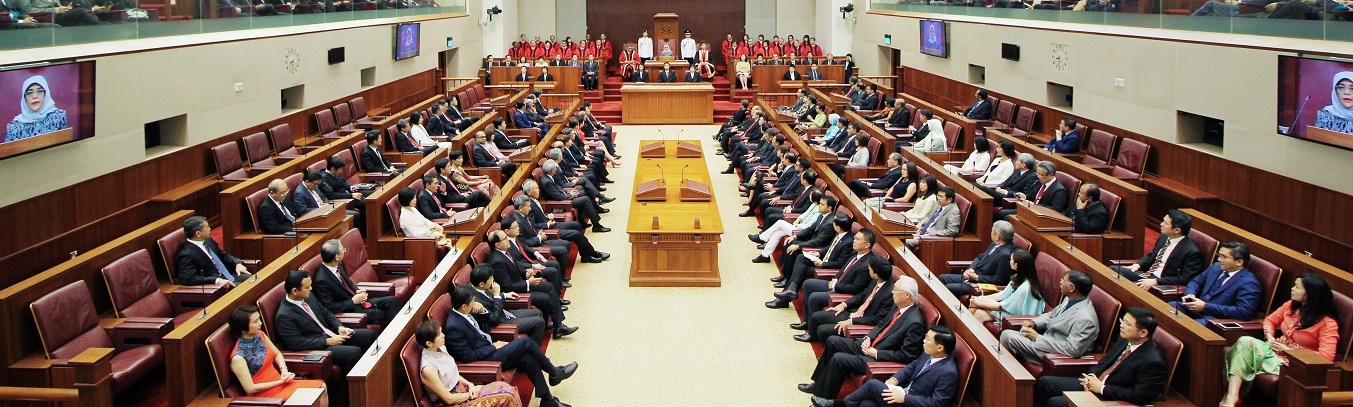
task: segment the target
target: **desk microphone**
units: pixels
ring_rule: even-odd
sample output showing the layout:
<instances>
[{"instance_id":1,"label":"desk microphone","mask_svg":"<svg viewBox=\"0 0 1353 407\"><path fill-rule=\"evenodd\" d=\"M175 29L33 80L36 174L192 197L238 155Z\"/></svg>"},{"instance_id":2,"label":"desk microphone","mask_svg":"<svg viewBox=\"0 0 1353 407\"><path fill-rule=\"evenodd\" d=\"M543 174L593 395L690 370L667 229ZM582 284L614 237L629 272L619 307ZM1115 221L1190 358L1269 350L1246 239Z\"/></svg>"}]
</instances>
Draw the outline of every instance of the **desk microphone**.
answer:
<instances>
[{"instance_id":1,"label":"desk microphone","mask_svg":"<svg viewBox=\"0 0 1353 407\"><path fill-rule=\"evenodd\" d=\"M661 141L665 143L665 134L661 129L657 130L659 131L661 139Z\"/></svg>"},{"instance_id":2,"label":"desk microphone","mask_svg":"<svg viewBox=\"0 0 1353 407\"><path fill-rule=\"evenodd\" d=\"M1292 136L1295 134L1296 127L1301 115L1304 113L1304 109L1311 96L1308 94L1300 107L1296 116L1292 124L1285 135Z\"/></svg>"},{"instance_id":3,"label":"desk microphone","mask_svg":"<svg viewBox=\"0 0 1353 407\"><path fill-rule=\"evenodd\" d=\"M655 165L660 171L660 179L662 180L662 184L665 186L666 185L665 174L662 167L659 165L655 164Z\"/></svg>"},{"instance_id":4,"label":"desk microphone","mask_svg":"<svg viewBox=\"0 0 1353 407\"><path fill-rule=\"evenodd\" d=\"M681 185L685 185L686 184L686 180L684 176L684 171L691 165L687 164L682 168L681 177Z\"/></svg>"},{"instance_id":5,"label":"desk microphone","mask_svg":"<svg viewBox=\"0 0 1353 407\"><path fill-rule=\"evenodd\" d=\"M680 140L681 135L684 131L684 128L679 131L677 136L676 137L677 141L680 142L681 138Z\"/></svg>"}]
</instances>

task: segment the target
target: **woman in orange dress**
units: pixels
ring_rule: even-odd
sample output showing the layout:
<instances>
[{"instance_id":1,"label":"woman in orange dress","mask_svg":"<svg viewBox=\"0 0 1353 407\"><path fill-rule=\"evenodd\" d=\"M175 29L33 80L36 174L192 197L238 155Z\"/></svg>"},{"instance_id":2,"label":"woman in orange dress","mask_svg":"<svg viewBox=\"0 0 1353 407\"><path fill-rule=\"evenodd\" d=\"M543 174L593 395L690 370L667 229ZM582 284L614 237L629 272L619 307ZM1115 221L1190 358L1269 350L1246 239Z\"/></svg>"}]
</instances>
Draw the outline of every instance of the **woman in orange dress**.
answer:
<instances>
[{"instance_id":1,"label":"woman in orange dress","mask_svg":"<svg viewBox=\"0 0 1353 407\"><path fill-rule=\"evenodd\" d=\"M1226 369L1227 391L1220 406L1236 406L1243 392L1241 388L1260 374L1279 375L1281 367L1289 363L1285 352L1296 349L1311 349L1329 361L1334 359L1339 338L1338 323L1332 318L1333 298L1331 289L1322 278L1314 274L1307 273L1298 277L1291 290L1291 299L1264 319L1263 326L1264 340L1248 336L1240 338L1226 354Z\"/></svg>"},{"instance_id":2,"label":"woman in orange dress","mask_svg":"<svg viewBox=\"0 0 1353 407\"><path fill-rule=\"evenodd\" d=\"M262 331L262 322L258 308L253 305L245 305L236 309L228 318L229 330L238 338L235 347L231 353L230 367L246 393L252 397L289 398L298 388L325 388L324 382L319 380L295 380L295 374L288 371L283 355ZM327 392L321 394L320 406L328 406Z\"/></svg>"},{"instance_id":3,"label":"woman in orange dress","mask_svg":"<svg viewBox=\"0 0 1353 407\"><path fill-rule=\"evenodd\" d=\"M465 407L521 407L521 401L517 389L505 382L498 381L481 386L473 384L459 375L455 360L445 349L445 336L438 322L430 319L422 322L415 330L415 338L424 347L421 358L420 372L426 396L435 404Z\"/></svg>"}]
</instances>

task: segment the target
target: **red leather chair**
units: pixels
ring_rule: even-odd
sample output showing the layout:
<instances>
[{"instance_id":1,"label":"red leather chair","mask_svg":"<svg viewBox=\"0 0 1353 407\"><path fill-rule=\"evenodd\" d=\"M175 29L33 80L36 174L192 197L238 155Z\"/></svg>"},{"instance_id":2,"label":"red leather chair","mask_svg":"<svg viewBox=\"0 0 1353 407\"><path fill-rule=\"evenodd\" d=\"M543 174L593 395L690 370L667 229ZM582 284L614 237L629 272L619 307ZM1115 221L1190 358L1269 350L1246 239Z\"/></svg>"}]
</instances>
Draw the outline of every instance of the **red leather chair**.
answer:
<instances>
[{"instance_id":1,"label":"red leather chair","mask_svg":"<svg viewBox=\"0 0 1353 407\"><path fill-rule=\"evenodd\" d=\"M426 390L423 385L421 370L421 357L423 350L423 346L417 342L417 337L410 337L401 349L400 357L404 367L404 371L412 392L415 404L420 407L429 407L441 404L427 397ZM480 361L468 363L458 363L457 367L461 376L472 383L485 384L498 380L500 373L501 362L489 361Z\"/></svg>"},{"instance_id":2,"label":"red leather chair","mask_svg":"<svg viewBox=\"0 0 1353 407\"><path fill-rule=\"evenodd\" d=\"M1167 378L1161 393L1157 395L1156 400L1164 400L1172 382L1182 352L1183 344L1177 338L1166 331L1158 328L1152 336L1152 340L1156 345L1161 354L1167 376ZM1064 371L1075 377L1087 372L1096 365L1103 355L1096 355L1082 358L1073 365L1067 365ZM1123 401L1102 401L1102 406L1122 407L1135 406L1137 405ZM1278 377L1274 375L1259 375L1266 376ZM1256 376L1256 383L1261 379Z\"/></svg>"},{"instance_id":3,"label":"red leather chair","mask_svg":"<svg viewBox=\"0 0 1353 407\"><path fill-rule=\"evenodd\" d=\"M274 168L279 164L272 159L273 150L263 132L258 132L249 135L243 138L246 156L250 164L250 167L256 169L269 169Z\"/></svg>"},{"instance_id":4,"label":"red leather chair","mask_svg":"<svg viewBox=\"0 0 1353 407\"><path fill-rule=\"evenodd\" d=\"M248 172L243 167L243 161L238 147L236 143L232 141L219 145L212 148L212 153L218 174L226 182L240 182L250 179Z\"/></svg>"},{"instance_id":5,"label":"red leather chair","mask_svg":"<svg viewBox=\"0 0 1353 407\"><path fill-rule=\"evenodd\" d=\"M950 121L945 123L943 129L946 140L946 151L952 152L956 150L962 135L962 130L961 126L954 122Z\"/></svg>"},{"instance_id":6,"label":"red leather chair","mask_svg":"<svg viewBox=\"0 0 1353 407\"><path fill-rule=\"evenodd\" d=\"M246 196L245 203L247 207L249 218L252 223L253 229L254 232L262 234L262 232L260 228L257 214L259 206L263 203L264 199L268 199L268 190L265 188L257 191ZM277 235L263 235L266 236L273 236L284 237L291 240L293 238L279 234Z\"/></svg>"},{"instance_id":7,"label":"red leather chair","mask_svg":"<svg viewBox=\"0 0 1353 407\"><path fill-rule=\"evenodd\" d=\"M1082 181L1074 176L1064 171L1056 171L1055 176L1056 180L1063 185L1068 194L1068 199L1067 203L1068 207L1074 207L1074 202L1077 198Z\"/></svg>"},{"instance_id":8,"label":"red leather chair","mask_svg":"<svg viewBox=\"0 0 1353 407\"><path fill-rule=\"evenodd\" d=\"M966 389L972 376L972 372L975 365L975 356L971 348L959 337L955 334L955 348L950 354L957 368L957 378L958 382L957 391L953 406L963 406Z\"/></svg>"},{"instance_id":9,"label":"red leather chair","mask_svg":"<svg viewBox=\"0 0 1353 407\"><path fill-rule=\"evenodd\" d=\"M166 268L168 280L172 284L176 284L177 274L177 265L176 258L178 253L186 242L186 236L183 230L179 227L165 236L157 240L157 244L162 261Z\"/></svg>"},{"instance_id":10,"label":"red leather chair","mask_svg":"<svg viewBox=\"0 0 1353 407\"><path fill-rule=\"evenodd\" d=\"M116 316L120 318L148 318L160 320L172 320L173 326L180 326L196 313L191 310L176 315L167 294L161 292L155 273L151 257L146 249L140 249L104 267L101 272L110 296Z\"/></svg>"},{"instance_id":11,"label":"red leather chair","mask_svg":"<svg viewBox=\"0 0 1353 407\"><path fill-rule=\"evenodd\" d=\"M1112 157L1112 152L1117 136L1101 130L1094 130L1089 133L1085 150L1085 154L1080 158L1080 163L1089 167L1099 169L1108 169L1108 164Z\"/></svg>"},{"instance_id":12,"label":"red leather chair","mask_svg":"<svg viewBox=\"0 0 1353 407\"><path fill-rule=\"evenodd\" d=\"M1034 125L1036 114L1033 109L1026 107L1020 107L1014 120L1013 127L1010 131L1010 134L1017 137L1027 136L1031 132Z\"/></svg>"},{"instance_id":13,"label":"red leather chair","mask_svg":"<svg viewBox=\"0 0 1353 407\"><path fill-rule=\"evenodd\" d=\"M1189 235L1189 239L1193 241L1198 247L1201 255L1205 264L1210 264L1214 262L1219 248L1219 241L1215 238L1197 229L1191 229Z\"/></svg>"},{"instance_id":14,"label":"red leather chair","mask_svg":"<svg viewBox=\"0 0 1353 407\"><path fill-rule=\"evenodd\" d=\"M356 129L353 124L354 116L348 103L341 103L332 107L331 108L335 117L336 124L341 128L346 128L350 127Z\"/></svg>"},{"instance_id":15,"label":"red leather chair","mask_svg":"<svg viewBox=\"0 0 1353 407\"><path fill-rule=\"evenodd\" d=\"M995 104L996 110L993 118L996 123L1008 127L1013 124L1013 119L1015 110L1015 105L1011 102L1007 100L1002 100Z\"/></svg>"},{"instance_id":16,"label":"red leather chair","mask_svg":"<svg viewBox=\"0 0 1353 407\"><path fill-rule=\"evenodd\" d=\"M287 399L279 398L247 397L236 376L230 367L236 340L235 336L230 332L228 326L222 326L215 331L204 341L214 374L218 384L219 397L231 399L230 405L267 406L282 406Z\"/></svg>"},{"instance_id":17,"label":"red leather chair","mask_svg":"<svg viewBox=\"0 0 1353 407\"><path fill-rule=\"evenodd\" d=\"M1121 310L1121 303L1098 287L1094 287L1087 299L1094 305L1100 327L1098 336L1093 346L1086 356L1075 358L1060 354L1054 353L1045 354L1041 361L1023 362L1026 369L1035 377L1046 375L1051 376L1076 376L1085 369L1085 365L1093 366L1097 361L1099 355L1105 352L1112 341L1116 336L1116 321Z\"/></svg>"},{"instance_id":18,"label":"red leather chair","mask_svg":"<svg viewBox=\"0 0 1353 407\"><path fill-rule=\"evenodd\" d=\"M334 139L341 137L341 132L355 130L355 128L344 128L339 126L333 114L332 110L328 109L323 109L313 114L320 134L322 138L327 140Z\"/></svg>"},{"instance_id":19,"label":"red leather chair","mask_svg":"<svg viewBox=\"0 0 1353 407\"><path fill-rule=\"evenodd\" d=\"M363 124L369 123L373 125L375 121L383 120L389 116L372 116L368 115L368 109L364 97L356 97L348 102L353 119L359 128L370 128L370 126L366 127L360 126Z\"/></svg>"},{"instance_id":20,"label":"red leather chair","mask_svg":"<svg viewBox=\"0 0 1353 407\"><path fill-rule=\"evenodd\" d=\"M302 155L299 149L294 145L294 141L288 124L284 123L273 127L268 130L268 134L274 150L279 157L297 157Z\"/></svg>"},{"instance_id":21,"label":"red leather chair","mask_svg":"<svg viewBox=\"0 0 1353 407\"><path fill-rule=\"evenodd\" d=\"M1150 150L1150 146L1139 141L1125 138L1120 145L1116 159L1114 161L1114 166L1110 173L1113 177L1126 180L1138 180L1144 172L1145 164Z\"/></svg>"},{"instance_id":22,"label":"red leather chair","mask_svg":"<svg viewBox=\"0 0 1353 407\"><path fill-rule=\"evenodd\" d=\"M115 394L121 393L164 363L164 352L157 340L169 330L147 324L124 323L108 331L101 327L90 291L84 281L75 281L40 298L29 305L33 316L46 357L59 360L56 364L61 364L91 348L112 348L116 350L111 360L111 391ZM149 344L134 344L135 339L148 340Z\"/></svg>"},{"instance_id":23,"label":"red leather chair","mask_svg":"<svg viewBox=\"0 0 1353 407\"><path fill-rule=\"evenodd\" d=\"M414 285L411 277L413 262L408 260L370 260L368 251L359 229L353 228L340 237L340 241L343 247L347 249L343 262L344 266L352 280L363 288L375 292L379 290L378 286L385 285L392 286L394 296L399 299L401 303L407 302L413 291Z\"/></svg>"}]
</instances>

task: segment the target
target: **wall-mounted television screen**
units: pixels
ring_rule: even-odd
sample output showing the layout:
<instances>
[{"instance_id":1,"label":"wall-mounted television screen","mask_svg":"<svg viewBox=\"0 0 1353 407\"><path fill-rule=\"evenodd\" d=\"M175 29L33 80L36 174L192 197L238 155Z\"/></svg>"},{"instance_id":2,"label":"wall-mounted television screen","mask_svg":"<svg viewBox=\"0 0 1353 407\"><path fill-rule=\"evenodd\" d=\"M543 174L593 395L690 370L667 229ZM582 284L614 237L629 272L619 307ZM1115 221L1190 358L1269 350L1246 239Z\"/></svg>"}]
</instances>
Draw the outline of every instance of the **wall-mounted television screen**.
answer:
<instances>
[{"instance_id":1,"label":"wall-mounted television screen","mask_svg":"<svg viewBox=\"0 0 1353 407\"><path fill-rule=\"evenodd\" d=\"M1353 62L1336 60L1280 56L1278 74L1278 98L1277 133L1283 135L1353 150Z\"/></svg>"},{"instance_id":2,"label":"wall-mounted television screen","mask_svg":"<svg viewBox=\"0 0 1353 407\"><path fill-rule=\"evenodd\" d=\"M0 145L0 159L94 136L93 106L94 102L94 61L20 68L0 71L0 93L11 97L0 97L0 119L7 119L3 141Z\"/></svg>"},{"instance_id":3,"label":"wall-mounted television screen","mask_svg":"<svg viewBox=\"0 0 1353 407\"><path fill-rule=\"evenodd\" d=\"M1015 44L1006 43L1002 43L1001 57L1008 60L1017 61L1020 59L1020 46Z\"/></svg>"},{"instance_id":4,"label":"wall-mounted television screen","mask_svg":"<svg viewBox=\"0 0 1353 407\"><path fill-rule=\"evenodd\" d=\"M398 61L418 56L420 52L420 23L403 23L394 26L394 60Z\"/></svg>"},{"instance_id":5,"label":"wall-mounted television screen","mask_svg":"<svg viewBox=\"0 0 1353 407\"><path fill-rule=\"evenodd\" d=\"M949 45L947 35L947 22L939 20L920 20L920 52L925 54L942 58L948 58Z\"/></svg>"}]
</instances>

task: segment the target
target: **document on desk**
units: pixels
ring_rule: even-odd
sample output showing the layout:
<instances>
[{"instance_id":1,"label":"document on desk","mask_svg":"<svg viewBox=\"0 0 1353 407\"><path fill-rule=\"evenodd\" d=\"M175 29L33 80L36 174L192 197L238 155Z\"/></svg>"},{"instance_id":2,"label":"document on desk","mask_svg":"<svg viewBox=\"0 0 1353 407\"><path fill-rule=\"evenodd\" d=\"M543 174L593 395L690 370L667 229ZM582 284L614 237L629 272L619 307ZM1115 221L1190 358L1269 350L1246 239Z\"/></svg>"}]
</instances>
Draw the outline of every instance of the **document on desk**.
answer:
<instances>
[{"instance_id":1,"label":"document on desk","mask_svg":"<svg viewBox=\"0 0 1353 407\"><path fill-rule=\"evenodd\" d=\"M310 406L317 405L319 398L323 395L324 389L322 388L301 388L295 390L283 405L290 406Z\"/></svg>"}]
</instances>

